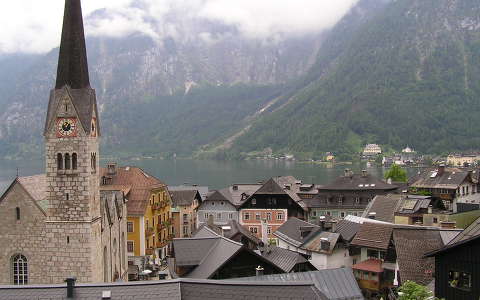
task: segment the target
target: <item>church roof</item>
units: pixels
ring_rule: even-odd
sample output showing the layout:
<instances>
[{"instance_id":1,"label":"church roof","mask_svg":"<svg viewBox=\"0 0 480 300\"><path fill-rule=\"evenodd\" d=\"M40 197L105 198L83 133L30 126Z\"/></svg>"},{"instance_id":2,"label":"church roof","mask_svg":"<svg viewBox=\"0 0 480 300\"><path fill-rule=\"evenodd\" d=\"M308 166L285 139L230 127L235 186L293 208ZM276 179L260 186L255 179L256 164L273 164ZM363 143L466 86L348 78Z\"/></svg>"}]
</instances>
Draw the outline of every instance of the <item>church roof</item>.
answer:
<instances>
[{"instance_id":1,"label":"church roof","mask_svg":"<svg viewBox=\"0 0 480 300\"><path fill-rule=\"evenodd\" d=\"M82 12L80 0L66 0L62 34L59 57L57 72L56 89L60 89L66 85L70 86L73 89L80 89L90 87L87 57L85 42Z\"/></svg>"},{"instance_id":2,"label":"church roof","mask_svg":"<svg viewBox=\"0 0 480 300\"><path fill-rule=\"evenodd\" d=\"M39 175L24 177L18 177L18 181L32 197L35 202L45 211L48 209L48 201L46 195L46 174L41 174Z\"/></svg>"}]
</instances>

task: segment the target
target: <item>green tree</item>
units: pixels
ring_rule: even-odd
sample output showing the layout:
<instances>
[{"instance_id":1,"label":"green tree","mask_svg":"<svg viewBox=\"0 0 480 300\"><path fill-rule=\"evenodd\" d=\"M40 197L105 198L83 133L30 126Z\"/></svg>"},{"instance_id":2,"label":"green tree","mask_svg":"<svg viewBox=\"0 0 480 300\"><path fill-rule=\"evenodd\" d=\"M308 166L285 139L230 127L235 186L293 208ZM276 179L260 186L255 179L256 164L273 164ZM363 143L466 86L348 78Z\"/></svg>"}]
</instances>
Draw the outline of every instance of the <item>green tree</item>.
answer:
<instances>
[{"instance_id":1,"label":"green tree","mask_svg":"<svg viewBox=\"0 0 480 300\"><path fill-rule=\"evenodd\" d=\"M407 175L406 171L399 166L395 164L393 164L390 169L389 169L385 175L385 179L391 179L392 181L399 182L407 182Z\"/></svg>"},{"instance_id":2,"label":"green tree","mask_svg":"<svg viewBox=\"0 0 480 300\"><path fill-rule=\"evenodd\" d=\"M399 289L399 300L438 300L438 298L434 297L432 292L428 290L425 286L420 285L412 281L406 281Z\"/></svg>"}]
</instances>

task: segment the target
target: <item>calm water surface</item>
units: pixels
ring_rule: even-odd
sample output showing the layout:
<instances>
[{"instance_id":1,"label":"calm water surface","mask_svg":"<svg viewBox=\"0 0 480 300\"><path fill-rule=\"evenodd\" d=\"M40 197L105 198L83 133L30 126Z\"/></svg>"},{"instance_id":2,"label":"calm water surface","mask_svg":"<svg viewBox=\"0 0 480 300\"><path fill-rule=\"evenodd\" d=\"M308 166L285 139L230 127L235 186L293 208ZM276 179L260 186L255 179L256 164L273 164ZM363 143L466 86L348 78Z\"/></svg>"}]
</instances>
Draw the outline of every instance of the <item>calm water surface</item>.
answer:
<instances>
[{"instance_id":1,"label":"calm water surface","mask_svg":"<svg viewBox=\"0 0 480 300\"><path fill-rule=\"evenodd\" d=\"M140 167L169 185L179 185L185 183L209 186L212 189L219 189L235 183L254 183L274 176L291 175L308 183L324 184L343 174L345 167L358 172L366 168L365 164L341 165L330 166L290 161L224 161L183 159L171 160L154 160L144 159L132 161L118 161L121 166L136 166ZM5 190L15 177L18 167L20 176L27 176L44 173L44 160L26 161L0 161L0 194ZM385 168L374 167L366 169L372 174L382 178Z\"/></svg>"}]
</instances>

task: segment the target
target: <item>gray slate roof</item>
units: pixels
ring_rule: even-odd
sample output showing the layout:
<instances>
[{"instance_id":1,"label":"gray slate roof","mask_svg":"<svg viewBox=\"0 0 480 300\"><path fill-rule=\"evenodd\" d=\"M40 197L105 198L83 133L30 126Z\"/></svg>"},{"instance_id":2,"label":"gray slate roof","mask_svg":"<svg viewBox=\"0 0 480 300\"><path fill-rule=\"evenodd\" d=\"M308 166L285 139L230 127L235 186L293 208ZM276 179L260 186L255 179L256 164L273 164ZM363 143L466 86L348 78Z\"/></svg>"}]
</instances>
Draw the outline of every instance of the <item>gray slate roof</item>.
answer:
<instances>
[{"instance_id":1,"label":"gray slate roof","mask_svg":"<svg viewBox=\"0 0 480 300\"><path fill-rule=\"evenodd\" d=\"M174 207L181 206L191 206L193 203L194 199L197 199L199 203L202 200L200 194L197 190L175 190L173 191L169 190L172 199L173 205Z\"/></svg>"},{"instance_id":2,"label":"gray slate roof","mask_svg":"<svg viewBox=\"0 0 480 300\"><path fill-rule=\"evenodd\" d=\"M446 168L441 175L438 169L434 169L428 170L420 174L418 174L409 180L411 187L422 188L434 188L455 189L466 180L470 180L469 173L455 168Z\"/></svg>"},{"instance_id":3,"label":"gray slate roof","mask_svg":"<svg viewBox=\"0 0 480 300\"><path fill-rule=\"evenodd\" d=\"M293 282L312 281L317 289L325 296L325 299L334 300L363 300L364 298L351 269L349 268L340 268L336 269L329 269L316 271L280 274L241 278L236 280L244 280L252 282L273 281L285 284L289 284Z\"/></svg>"},{"instance_id":4,"label":"gray slate roof","mask_svg":"<svg viewBox=\"0 0 480 300\"><path fill-rule=\"evenodd\" d=\"M335 232L339 233L343 239L343 240L350 241L354 238L359 229L361 224L357 222L354 222L344 219L339 222L338 223Z\"/></svg>"},{"instance_id":5,"label":"gray slate roof","mask_svg":"<svg viewBox=\"0 0 480 300\"><path fill-rule=\"evenodd\" d=\"M76 285L73 298L67 298L74 300L97 300L102 298L102 291L110 291L112 300L120 299L124 300L135 299L140 299L144 300L153 299L193 300L216 299L222 300L227 299L239 300L250 299L283 299L288 300L325 299L312 282L252 282L181 279L174 280L101 284L80 284ZM43 286L0 286L0 300L21 300L44 299L66 299L66 285L45 285Z\"/></svg>"},{"instance_id":6,"label":"gray slate roof","mask_svg":"<svg viewBox=\"0 0 480 300\"><path fill-rule=\"evenodd\" d=\"M477 218L475 221L459 234L453 239L450 241L449 245L453 245L453 244L467 240L477 236L480 236L480 218Z\"/></svg>"},{"instance_id":7,"label":"gray slate roof","mask_svg":"<svg viewBox=\"0 0 480 300\"><path fill-rule=\"evenodd\" d=\"M307 259L297 252L282 248L274 246L266 247L262 253L263 257L277 266L287 273L291 272L294 267L298 264L307 263L308 261Z\"/></svg>"},{"instance_id":8,"label":"gray slate roof","mask_svg":"<svg viewBox=\"0 0 480 300\"><path fill-rule=\"evenodd\" d=\"M377 195L369 204L363 213L361 217L367 218L370 213L375 213L375 219L381 221L392 223L394 223L394 217L395 213L401 205L403 200L403 195L394 194L384 195Z\"/></svg>"},{"instance_id":9,"label":"gray slate roof","mask_svg":"<svg viewBox=\"0 0 480 300\"><path fill-rule=\"evenodd\" d=\"M298 247L302 244L312 236L318 231L321 230L320 226L306 222L294 217L290 218L275 231L274 234L277 237L289 242ZM311 233L302 238L300 228L302 227L311 227L312 229Z\"/></svg>"}]
</instances>

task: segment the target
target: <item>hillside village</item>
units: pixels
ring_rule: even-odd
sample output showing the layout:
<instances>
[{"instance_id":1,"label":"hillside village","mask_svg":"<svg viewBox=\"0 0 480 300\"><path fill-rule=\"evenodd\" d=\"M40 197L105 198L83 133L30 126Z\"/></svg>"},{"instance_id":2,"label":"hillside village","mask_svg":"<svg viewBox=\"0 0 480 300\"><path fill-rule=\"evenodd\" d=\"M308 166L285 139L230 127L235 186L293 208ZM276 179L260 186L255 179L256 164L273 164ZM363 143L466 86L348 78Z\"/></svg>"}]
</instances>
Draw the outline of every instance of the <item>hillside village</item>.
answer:
<instances>
[{"instance_id":1,"label":"hillside village","mask_svg":"<svg viewBox=\"0 0 480 300\"><path fill-rule=\"evenodd\" d=\"M0 254L0 299L323 299L349 300L374 299L401 299L403 285L414 282L444 300L480 299L480 169L453 154L446 163L423 169L405 180L377 178L365 170L355 172L348 169L325 185L306 183L292 176L277 176L254 183L234 183L217 190L195 185L171 186L136 166L123 166L111 161L101 167L99 141L101 133L95 90L90 87L81 5L79 0L66 0L65 13L56 84L51 92L44 129L45 149L45 174L15 178L0 199ZM382 153L378 145L368 144L362 154L367 157ZM406 158L415 151L407 146L403 152Z\"/></svg>"}]
</instances>

